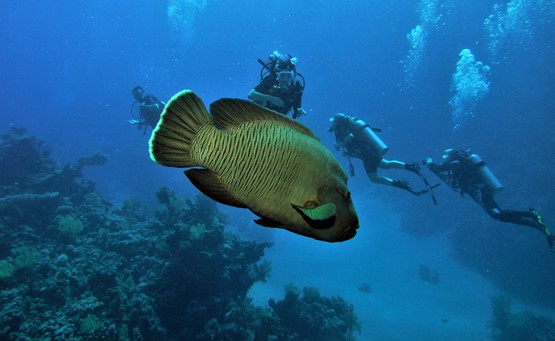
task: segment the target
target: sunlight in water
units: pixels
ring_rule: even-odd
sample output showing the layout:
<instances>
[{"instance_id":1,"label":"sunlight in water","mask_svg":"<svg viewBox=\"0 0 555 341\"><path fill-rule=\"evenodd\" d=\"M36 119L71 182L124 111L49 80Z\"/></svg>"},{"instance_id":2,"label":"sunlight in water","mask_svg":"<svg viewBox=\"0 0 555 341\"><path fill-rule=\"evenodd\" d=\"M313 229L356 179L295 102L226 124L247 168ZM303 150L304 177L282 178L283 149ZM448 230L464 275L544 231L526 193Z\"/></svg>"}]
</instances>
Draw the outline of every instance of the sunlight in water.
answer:
<instances>
[{"instance_id":1,"label":"sunlight in water","mask_svg":"<svg viewBox=\"0 0 555 341\"><path fill-rule=\"evenodd\" d=\"M437 29L442 16L441 10L442 8L438 0L421 0L418 6L418 10L420 21L418 25L413 28L407 36L410 48L407 57L404 62L405 82L405 86L410 86L414 80L414 74L420 65L424 55L427 44L427 40L429 33Z\"/></svg>"},{"instance_id":2,"label":"sunlight in water","mask_svg":"<svg viewBox=\"0 0 555 341\"><path fill-rule=\"evenodd\" d=\"M170 0L168 4L167 13L169 22L175 33L174 39L186 44L191 43L195 34L195 20L197 15L205 8L207 1L205 0Z\"/></svg>"},{"instance_id":3,"label":"sunlight in water","mask_svg":"<svg viewBox=\"0 0 555 341\"><path fill-rule=\"evenodd\" d=\"M488 47L493 63L499 63L511 49L526 49L528 45L533 39L538 30L547 25L555 21L555 1L551 0L512 0L506 4L495 4L493 8L493 13L485 19L483 25L486 32L486 39L488 39Z\"/></svg>"}]
</instances>

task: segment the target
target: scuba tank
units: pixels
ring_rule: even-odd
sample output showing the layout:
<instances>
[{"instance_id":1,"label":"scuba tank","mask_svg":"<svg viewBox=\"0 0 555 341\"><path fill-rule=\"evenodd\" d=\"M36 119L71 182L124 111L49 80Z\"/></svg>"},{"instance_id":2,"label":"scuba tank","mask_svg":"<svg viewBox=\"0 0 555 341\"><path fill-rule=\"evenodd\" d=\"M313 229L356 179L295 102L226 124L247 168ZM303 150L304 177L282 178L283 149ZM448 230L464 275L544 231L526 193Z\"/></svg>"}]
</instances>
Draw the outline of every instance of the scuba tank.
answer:
<instances>
[{"instance_id":1,"label":"scuba tank","mask_svg":"<svg viewBox=\"0 0 555 341\"><path fill-rule=\"evenodd\" d=\"M486 186L491 192L495 194L500 192L503 188L503 186L479 155L475 154L470 154L467 158L471 165L474 166L481 179Z\"/></svg>"},{"instance_id":2,"label":"scuba tank","mask_svg":"<svg viewBox=\"0 0 555 341\"><path fill-rule=\"evenodd\" d=\"M363 139L370 144L372 150L378 155L382 157L388 152L389 148L377 135L370 126L367 125L364 121L360 120L356 120L354 123L357 128L360 129Z\"/></svg>"}]
</instances>

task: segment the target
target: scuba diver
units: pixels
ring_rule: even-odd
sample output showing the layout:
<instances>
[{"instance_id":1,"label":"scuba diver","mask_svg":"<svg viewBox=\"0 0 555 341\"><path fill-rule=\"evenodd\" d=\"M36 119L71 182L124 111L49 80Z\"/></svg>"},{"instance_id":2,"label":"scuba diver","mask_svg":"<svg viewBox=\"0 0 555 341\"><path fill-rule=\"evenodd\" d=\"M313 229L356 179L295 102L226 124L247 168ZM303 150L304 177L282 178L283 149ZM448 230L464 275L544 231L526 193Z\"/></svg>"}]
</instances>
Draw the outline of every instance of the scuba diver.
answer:
<instances>
[{"instance_id":1,"label":"scuba diver","mask_svg":"<svg viewBox=\"0 0 555 341\"><path fill-rule=\"evenodd\" d=\"M358 158L362 160L366 172L370 180L374 183L396 187L407 191L417 196L428 192L431 188L421 191L417 191L412 188L406 180L395 180L382 176L377 176L377 168L388 169L392 168L397 169L404 169L421 176L419 163L408 164L397 160L387 160L383 157L389 149L381 139L376 135L374 131L381 131L380 129L372 128L362 120L339 113L334 115L330 120L332 126L327 130L330 132L335 132L336 143L335 150L342 150L342 154L349 159L350 169L350 175L354 177L354 168L351 162L350 157Z\"/></svg>"},{"instance_id":2,"label":"scuba diver","mask_svg":"<svg viewBox=\"0 0 555 341\"><path fill-rule=\"evenodd\" d=\"M138 129L141 129L144 125L143 135L145 134L148 126L149 126L153 129L155 128L160 118L160 116L166 104L162 102L154 96L150 94L146 94L141 86L135 86L132 90L132 94L135 100L131 107L131 113L134 118L128 121L128 123L138 125ZM138 109L138 118L135 114L134 109L137 103L141 104Z\"/></svg>"},{"instance_id":3,"label":"scuba diver","mask_svg":"<svg viewBox=\"0 0 555 341\"><path fill-rule=\"evenodd\" d=\"M305 86L305 81L303 76L296 71L297 58L293 57L288 54L285 55L275 50L269 57L270 61L266 63L258 58L258 60L262 67L260 74L260 83L249 92L248 97L250 100L262 106L280 113L286 116L291 110L293 111L292 118L295 119L307 113L301 106L302 97ZM303 81L295 80L297 76Z\"/></svg>"},{"instance_id":4,"label":"scuba diver","mask_svg":"<svg viewBox=\"0 0 555 341\"><path fill-rule=\"evenodd\" d=\"M502 185L482 159L476 154L472 153L470 149L464 150L459 150L450 148L444 151L441 164L435 164L429 156L423 163L425 165L454 191L458 192L463 196L467 194L486 211L491 218L504 222L532 227L538 230L546 235L548 243L553 253L554 240L555 238L551 233L549 228L545 225L539 212L535 209L531 208L527 211L502 210L494 199L494 194L499 193L503 189Z\"/></svg>"}]
</instances>

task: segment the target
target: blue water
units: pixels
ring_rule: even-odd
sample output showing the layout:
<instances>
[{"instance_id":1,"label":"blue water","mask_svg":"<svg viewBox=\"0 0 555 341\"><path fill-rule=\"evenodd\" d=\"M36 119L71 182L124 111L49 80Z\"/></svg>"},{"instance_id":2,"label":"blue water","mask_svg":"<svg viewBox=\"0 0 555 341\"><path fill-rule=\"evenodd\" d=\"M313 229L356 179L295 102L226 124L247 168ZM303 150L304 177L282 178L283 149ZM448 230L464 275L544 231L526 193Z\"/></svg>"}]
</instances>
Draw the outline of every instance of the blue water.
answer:
<instances>
[{"instance_id":1,"label":"blue water","mask_svg":"<svg viewBox=\"0 0 555 341\"><path fill-rule=\"evenodd\" d=\"M357 116L384 130L380 136L391 147L387 157L412 162L431 156L437 160L445 147L472 148L483 156L506 188L497 198L501 207L518 209L539 208L547 224L555 227L554 131L555 127L555 0L340 1L192 1L1 1L0 5L0 132L6 132L11 124L28 127L29 132L43 139L58 161L71 162L100 150L111 158L103 168L86 169L86 174L108 200L117 203L133 196L146 203L155 202L154 192L163 185L189 198L199 193L178 170L161 167L149 160L146 135L129 124L132 87L138 84L164 101L183 88L193 89L207 104L221 97L244 97L259 81L258 57L263 59L276 49L298 57L298 70L307 80L302 104L309 114L301 119L332 149L333 136L327 132L329 117L338 112ZM403 191L370 184L359 161L355 159L356 175L349 182L362 225L355 239L339 244L329 244L253 225L251 213L221 206L223 211L232 215L230 228L248 238L271 239L275 244L264 257L274 264L270 280L253 286L251 296L259 305L282 294L284 284L313 285L328 295L341 295L354 304L362 324L361 339L416 340L444 339L448 335L463 339L488 339L487 321L491 318L489 297L502 291L521 307L555 317L555 255L550 253L543 236L535 230L493 221L477 205L442 186L435 191L440 204L435 207L429 197L413 197ZM435 285L425 284L417 275L420 263L440 272L441 282ZM406 179L420 188L420 179L392 170L379 173ZM373 288L369 295L356 289L365 282ZM459 54L467 48L474 58L463 60ZM348 167L347 161L337 154L343 166Z\"/></svg>"}]
</instances>

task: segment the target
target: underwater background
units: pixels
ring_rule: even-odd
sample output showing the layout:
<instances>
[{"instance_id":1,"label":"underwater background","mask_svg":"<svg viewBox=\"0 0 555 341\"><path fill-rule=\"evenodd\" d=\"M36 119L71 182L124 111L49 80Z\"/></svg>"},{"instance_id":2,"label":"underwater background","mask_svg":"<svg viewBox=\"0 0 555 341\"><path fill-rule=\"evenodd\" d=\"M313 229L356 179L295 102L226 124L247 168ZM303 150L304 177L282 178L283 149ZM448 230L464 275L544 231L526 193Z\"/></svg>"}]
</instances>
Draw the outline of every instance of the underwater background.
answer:
<instances>
[{"instance_id":1,"label":"underwater background","mask_svg":"<svg viewBox=\"0 0 555 341\"><path fill-rule=\"evenodd\" d=\"M316 133L347 170L349 162L333 149L334 138L328 131L330 116L341 111L382 129L380 136L391 149L385 157L416 163L430 156L437 161L445 148L469 148L481 155L506 188L495 197L502 208L524 210L537 207L547 225L555 229L555 136L555 1L547 0L250 1L180 0L158 1L0 1L0 339L233 340L555 340L555 258L541 233L532 229L494 221L468 197L463 198L443 185L435 189L437 207L428 196L415 197L396 189L370 183L359 160L354 160L356 175L348 181L361 226L354 240L332 244L253 224L253 213L220 205L200 195L178 169L161 167L149 160L147 135L125 121L131 118L131 89L137 84L164 101L182 89L193 89L207 104L222 97L245 98L261 77L258 58L266 59L275 49L298 57L298 70L307 80L302 104L309 114L299 119ZM416 175L382 169L379 174L407 180L416 187L424 186Z\"/></svg>"}]
</instances>

